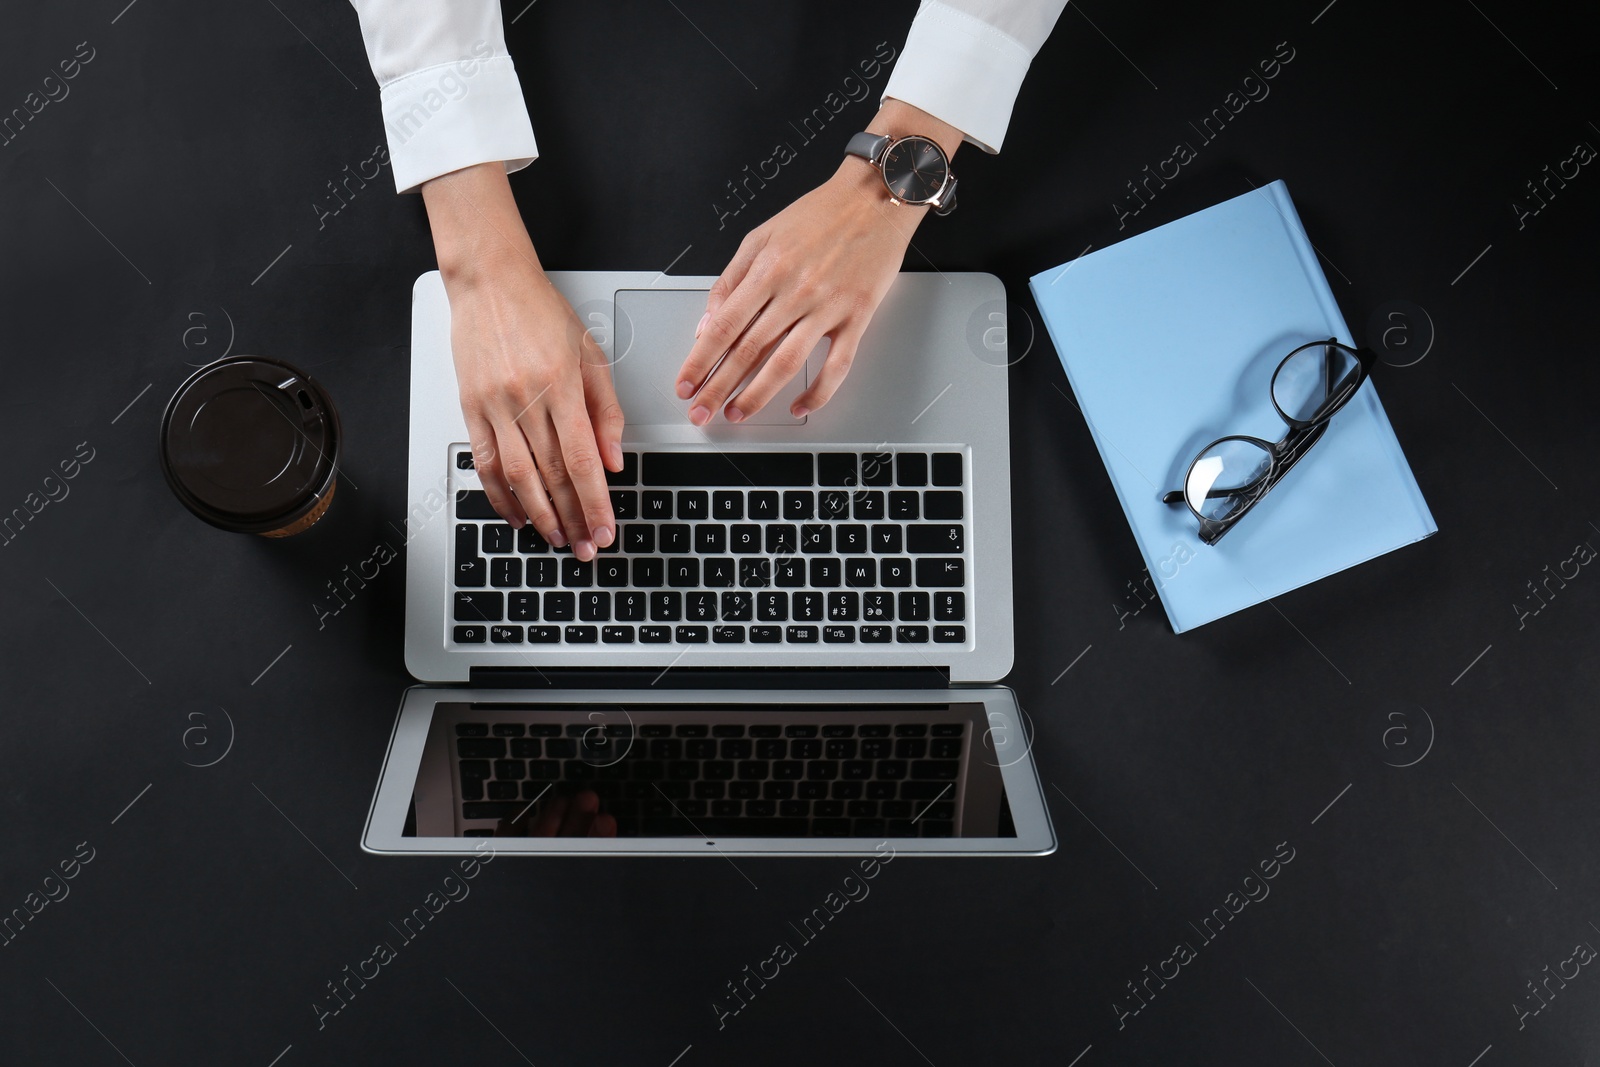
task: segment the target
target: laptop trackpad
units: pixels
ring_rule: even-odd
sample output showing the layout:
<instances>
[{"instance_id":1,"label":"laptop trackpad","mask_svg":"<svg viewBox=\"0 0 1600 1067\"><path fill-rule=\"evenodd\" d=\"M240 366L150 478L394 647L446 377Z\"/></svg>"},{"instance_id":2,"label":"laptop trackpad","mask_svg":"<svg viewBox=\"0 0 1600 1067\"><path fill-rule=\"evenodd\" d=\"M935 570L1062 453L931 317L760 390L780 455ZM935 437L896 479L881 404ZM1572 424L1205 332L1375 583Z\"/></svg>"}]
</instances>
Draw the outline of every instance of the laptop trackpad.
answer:
<instances>
[{"instance_id":1,"label":"laptop trackpad","mask_svg":"<svg viewBox=\"0 0 1600 1067\"><path fill-rule=\"evenodd\" d=\"M617 291L615 296L616 318L612 350L614 382L629 425L687 424L687 412L693 401L682 401L675 396L676 375L695 341L695 329L705 311L705 290L646 289ZM789 415L789 407L809 383L812 367L828 344L824 340L801 370L762 410L745 421L744 425L798 425L804 422Z\"/></svg>"}]
</instances>

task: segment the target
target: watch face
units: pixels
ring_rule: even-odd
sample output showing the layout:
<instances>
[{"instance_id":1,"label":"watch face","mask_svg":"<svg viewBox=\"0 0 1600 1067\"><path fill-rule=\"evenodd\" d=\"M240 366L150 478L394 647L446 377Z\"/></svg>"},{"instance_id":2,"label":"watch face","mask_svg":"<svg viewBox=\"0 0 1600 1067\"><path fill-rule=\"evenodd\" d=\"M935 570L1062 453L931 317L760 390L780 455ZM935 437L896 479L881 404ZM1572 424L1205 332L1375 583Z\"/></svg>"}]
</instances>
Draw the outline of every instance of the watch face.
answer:
<instances>
[{"instance_id":1,"label":"watch face","mask_svg":"<svg viewBox=\"0 0 1600 1067\"><path fill-rule=\"evenodd\" d=\"M949 173L948 162L941 148L933 141L920 137L907 137L893 144L884 155L882 165L883 175L891 195L905 203L918 204L927 203L943 188Z\"/></svg>"}]
</instances>

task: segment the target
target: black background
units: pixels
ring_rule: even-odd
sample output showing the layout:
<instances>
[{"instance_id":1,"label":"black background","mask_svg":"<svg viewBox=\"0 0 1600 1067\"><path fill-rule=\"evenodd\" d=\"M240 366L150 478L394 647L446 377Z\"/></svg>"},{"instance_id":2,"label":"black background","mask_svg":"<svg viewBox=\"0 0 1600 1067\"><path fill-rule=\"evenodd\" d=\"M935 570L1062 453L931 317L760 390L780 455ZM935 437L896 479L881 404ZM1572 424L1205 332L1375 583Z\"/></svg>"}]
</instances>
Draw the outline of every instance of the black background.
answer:
<instances>
[{"instance_id":1,"label":"black background","mask_svg":"<svg viewBox=\"0 0 1600 1067\"><path fill-rule=\"evenodd\" d=\"M378 179L319 229L318 198L383 142L377 95L349 7L306 0L220 4L115 1L8 6L0 51L0 115L88 40L95 58L0 154L1 514L21 504L84 441L96 458L1 551L0 913L19 906L82 841L95 859L0 952L5 1063L558 1063L995 1063L1580 1064L1600 1050L1600 977L1584 969L1535 1017L1526 984L1600 937L1595 697L1600 580L1586 567L1534 616L1527 583L1600 539L1591 315L1599 177L1587 166L1519 229L1513 200L1582 141L1599 146L1592 39L1574 8L1483 0L1416 7L1367 1L1070 6L1028 76L1001 156L961 151L962 208L922 226L907 267L994 271L1011 295L1012 401L1018 644L1012 683L1028 713L1061 847L1048 859L895 861L722 1030L709 1004L841 882L846 860L496 861L324 1029L311 1005L453 869L449 861L365 856L357 842L405 675L399 562L319 631L314 606L328 580L367 557L404 516L409 285L434 263L420 202ZM1441 531L1434 538L1180 637L1128 592L1143 565L1024 284L1030 274L1278 178L1285 178L1357 339L1381 304L1407 300L1405 366L1379 367L1376 383ZM712 204L883 41L899 49L915 5L542 2L508 28L544 158L512 179L536 245L549 266L719 272L747 229L826 177L873 105L856 103L723 230ZM332 513L311 532L283 543L216 532L184 513L160 479L155 427L174 386L230 346L299 363L332 388L349 434L345 474ZM1285 40L1296 57L1199 157L1120 231L1111 204ZM1283 841L1295 858L1212 944L1190 930ZM1127 985L1188 940L1199 954L1136 1015Z\"/></svg>"}]
</instances>

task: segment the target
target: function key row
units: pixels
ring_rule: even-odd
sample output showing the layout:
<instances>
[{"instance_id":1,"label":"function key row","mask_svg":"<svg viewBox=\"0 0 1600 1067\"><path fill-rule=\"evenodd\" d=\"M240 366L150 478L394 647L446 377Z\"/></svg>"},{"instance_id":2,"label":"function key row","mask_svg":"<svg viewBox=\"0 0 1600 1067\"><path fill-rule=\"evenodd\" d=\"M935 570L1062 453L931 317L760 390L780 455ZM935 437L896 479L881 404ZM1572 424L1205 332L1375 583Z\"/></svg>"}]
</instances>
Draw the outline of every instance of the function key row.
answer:
<instances>
[{"instance_id":1,"label":"function key row","mask_svg":"<svg viewBox=\"0 0 1600 1067\"><path fill-rule=\"evenodd\" d=\"M674 626L617 624L600 626L580 624L565 625L469 624L455 626L452 635L456 643L539 644L631 644L637 642L648 644L707 644L774 643L806 644L831 643L873 643L965 643L967 633L963 625L880 624L868 625L751 625L724 624L708 626L688 624Z\"/></svg>"},{"instance_id":2,"label":"function key row","mask_svg":"<svg viewBox=\"0 0 1600 1067\"><path fill-rule=\"evenodd\" d=\"M651 490L613 489L609 496L617 520L699 520L738 521L817 520L830 521L863 520L959 520L964 518L964 493L960 490L893 490L861 489L716 491L694 490ZM459 519L496 520L500 518L482 490L457 490L456 514ZM529 543L543 545L535 533Z\"/></svg>"},{"instance_id":3,"label":"function key row","mask_svg":"<svg viewBox=\"0 0 1600 1067\"><path fill-rule=\"evenodd\" d=\"M672 558L603 556L591 563L568 558L541 557L458 557L454 584L458 589L507 588L641 588L805 588L895 588L958 589L966 587L966 560L960 556L926 555L917 557L832 557L814 556L676 557Z\"/></svg>"}]
</instances>

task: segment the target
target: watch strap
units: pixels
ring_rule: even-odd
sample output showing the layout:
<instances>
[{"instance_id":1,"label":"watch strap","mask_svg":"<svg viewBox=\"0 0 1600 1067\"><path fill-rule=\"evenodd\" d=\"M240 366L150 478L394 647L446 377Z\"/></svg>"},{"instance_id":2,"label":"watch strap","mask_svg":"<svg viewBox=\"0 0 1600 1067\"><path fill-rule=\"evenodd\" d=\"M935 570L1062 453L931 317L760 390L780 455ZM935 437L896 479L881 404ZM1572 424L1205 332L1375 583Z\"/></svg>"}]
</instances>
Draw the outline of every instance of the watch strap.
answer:
<instances>
[{"instance_id":1,"label":"watch strap","mask_svg":"<svg viewBox=\"0 0 1600 1067\"><path fill-rule=\"evenodd\" d=\"M875 134L868 132L861 132L851 136L844 153L862 158L875 165L884 151L894 139L887 134Z\"/></svg>"},{"instance_id":2,"label":"watch strap","mask_svg":"<svg viewBox=\"0 0 1600 1067\"><path fill-rule=\"evenodd\" d=\"M956 208L956 198L957 180L952 176L947 187L942 193L939 204L933 208L933 213L941 217L949 214Z\"/></svg>"}]
</instances>

